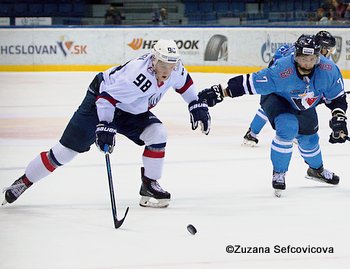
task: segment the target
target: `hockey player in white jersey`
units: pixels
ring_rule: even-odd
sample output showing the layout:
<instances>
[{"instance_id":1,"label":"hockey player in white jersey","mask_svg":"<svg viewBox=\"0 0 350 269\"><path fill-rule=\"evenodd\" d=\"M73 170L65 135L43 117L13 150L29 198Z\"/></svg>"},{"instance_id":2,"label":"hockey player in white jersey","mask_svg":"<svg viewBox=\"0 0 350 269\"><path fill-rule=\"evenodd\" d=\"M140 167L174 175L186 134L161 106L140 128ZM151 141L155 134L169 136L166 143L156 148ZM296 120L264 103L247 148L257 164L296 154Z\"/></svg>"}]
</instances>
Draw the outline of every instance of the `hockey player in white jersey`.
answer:
<instances>
[{"instance_id":1,"label":"hockey player in white jersey","mask_svg":"<svg viewBox=\"0 0 350 269\"><path fill-rule=\"evenodd\" d=\"M34 183L47 176L57 168L69 162L79 153L87 152L94 142L101 151L108 149L108 153L112 153L116 142L116 133L124 135L137 144L144 147L142 158L143 164L141 171L140 205L147 207L167 207L171 196L169 192L162 189L158 182L162 174L167 137L166 130L162 122L149 110L158 103L170 87L176 90L188 105L191 125L194 131L200 125L203 133L207 135L210 130L210 117L207 104L198 102L197 93L191 77L181 62L178 49L174 40L159 40L154 46L152 52L130 61L120 66L113 67L102 73L97 74L89 86L86 96L68 124L59 142L48 151L41 152L26 168L24 174L9 187L5 189L5 199L3 203L12 203L27 189Z\"/></svg>"}]
</instances>

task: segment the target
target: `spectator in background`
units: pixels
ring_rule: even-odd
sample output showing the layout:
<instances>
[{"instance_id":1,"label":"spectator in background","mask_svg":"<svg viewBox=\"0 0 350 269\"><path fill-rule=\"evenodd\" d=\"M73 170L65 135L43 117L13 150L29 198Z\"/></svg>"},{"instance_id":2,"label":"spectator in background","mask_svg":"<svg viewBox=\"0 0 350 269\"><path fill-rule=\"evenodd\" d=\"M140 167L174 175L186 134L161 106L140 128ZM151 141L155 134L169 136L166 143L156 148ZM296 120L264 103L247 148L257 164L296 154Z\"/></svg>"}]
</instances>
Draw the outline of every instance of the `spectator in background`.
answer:
<instances>
[{"instance_id":1,"label":"spectator in background","mask_svg":"<svg viewBox=\"0 0 350 269\"><path fill-rule=\"evenodd\" d=\"M332 2L334 0L325 0L323 4L322 3L321 8L323 8L325 13L326 14L328 19L328 23L333 20L335 9Z\"/></svg>"},{"instance_id":2,"label":"spectator in background","mask_svg":"<svg viewBox=\"0 0 350 269\"><path fill-rule=\"evenodd\" d=\"M152 19L153 24L163 26L168 24L168 13L166 9L164 7L159 10L157 7L154 11Z\"/></svg>"},{"instance_id":3,"label":"spectator in background","mask_svg":"<svg viewBox=\"0 0 350 269\"><path fill-rule=\"evenodd\" d=\"M344 19L349 20L350 20L350 3L349 3L345 12Z\"/></svg>"},{"instance_id":4,"label":"spectator in background","mask_svg":"<svg viewBox=\"0 0 350 269\"><path fill-rule=\"evenodd\" d=\"M167 8L161 8L160 11L160 17L161 25L167 25L168 23L168 13L166 9Z\"/></svg>"},{"instance_id":5,"label":"spectator in background","mask_svg":"<svg viewBox=\"0 0 350 269\"><path fill-rule=\"evenodd\" d=\"M105 16L105 25L118 25L122 24L122 18L121 14L116 8L116 7L111 4L106 11Z\"/></svg>"},{"instance_id":6,"label":"spectator in background","mask_svg":"<svg viewBox=\"0 0 350 269\"><path fill-rule=\"evenodd\" d=\"M341 0L332 0L333 10L334 10L333 19L336 20L340 20L344 19L344 17L347 7Z\"/></svg>"},{"instance_id":7,"label":"spectator in background","mask_svg":"<svg viewBox=\"0 0 350 269\"><path fill-rule=\"evenodd\" d=\"M316 12L316 19L318 23L316 24L321 25L328 25L330 20L330 13L325 11L326 10L322 7L319 7Z\"/></svg>"}]
</instances>

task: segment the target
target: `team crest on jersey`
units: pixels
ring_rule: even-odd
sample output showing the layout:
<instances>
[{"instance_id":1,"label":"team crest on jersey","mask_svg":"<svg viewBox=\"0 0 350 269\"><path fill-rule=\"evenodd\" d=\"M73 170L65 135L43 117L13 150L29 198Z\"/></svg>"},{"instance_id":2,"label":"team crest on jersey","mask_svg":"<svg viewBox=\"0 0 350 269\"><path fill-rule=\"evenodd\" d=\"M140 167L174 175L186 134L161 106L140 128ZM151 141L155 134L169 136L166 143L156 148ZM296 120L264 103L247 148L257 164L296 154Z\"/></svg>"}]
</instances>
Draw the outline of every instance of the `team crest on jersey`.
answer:
<instances>
[{"instance_id":1,"label":"team crest on jersey","mask_svg":"<svg viewBox=\"0 0 350 269\"><path fill-rule=\"evenodd\" d=\"M320 63L319 66L320 69L325 70L332 70L332 65L328 64L324 64Z\"/></svg>"},{"instance_id":2,"label":"team crest on jersey","mask_svg":"<svg viewBox=\"0 0 350 269\"><path fill-rule=\"evenodd\" d=\"M305 110L315 105L315 104L319 98L319 96L314 96L314 92L306 92L302 94L298 94L298 97L292 97L292 99L294 103L298 108L300 110Z\"/></svg>"},{"instance_id":3,"label":"team crest on jersey","mask_svg":"<svg viewBox=\"0 0 350 269\"><path fill-rule=\"evenodd\" d=\"M289 68L285 70L280 73L280 77L282 78L286 78L293 74L294 70L291 68Z\"/></svg>"},{"instance_id":4,"label":"team crest on jersey","mask_svg":"<svg viewBox=\"0 0 350 269\"><path fill-rule=\"evenodd\" d=\"M154 94L149 98L148 103L148 105L149 109L154 107L160 100L162 96L162 94L160 94L156 93L158 94Z\"/></svg>"}]
</instances>

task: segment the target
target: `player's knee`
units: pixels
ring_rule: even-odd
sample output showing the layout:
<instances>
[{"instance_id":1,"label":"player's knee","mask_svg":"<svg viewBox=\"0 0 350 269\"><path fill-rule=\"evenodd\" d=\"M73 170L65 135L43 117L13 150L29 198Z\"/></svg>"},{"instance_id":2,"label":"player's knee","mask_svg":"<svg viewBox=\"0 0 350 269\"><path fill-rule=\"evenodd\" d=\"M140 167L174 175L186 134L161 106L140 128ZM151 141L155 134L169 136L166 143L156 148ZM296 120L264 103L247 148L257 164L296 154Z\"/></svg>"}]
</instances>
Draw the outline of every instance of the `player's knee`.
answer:
<instances>
[{"instance_id":1,"label":"player's knee","mask_svg":"<svg viewBox=\"0 0 350 269\"><path fill-rule=\"evenodd\" d=\"M276 135L281 139L287 141L291 141L297 136L298 132L298 120L296 116L292 114L288 113L284 113L277 116L275 119Z\"/></svg>"},{"instance_id":2,"label":"player's knee","mask_svg":"<svg viewBox=\"0 0 350 269\"><path fill-rule=\"evenodd\" d=\"M317 133L316 134L310 135L304 135L299 137L298 140L299 147L305 150L307 150L315 148L315 146L317 146L319 142L319 137Z\"/></svg>"},{"instance_id":3,"label":"player's knee","mask_svg":"<svg viewBox=\"0 0 350 269\"><path fill-rule=\"evenodd\" d=\"M64 146L60 143L58 143L49 151L48 155L52 162L59 166L67 163L71 161L71 160L79 153L75 151Z\"/></svg>"},{"instance_id":4,"label":"player's knee","mask_svg":"<svg viewBox=\"0 0 350 269\"><path fill-rule=\"evenodd\" d=\"M159 123L156 123L152 124L146 128L145 129L140 136L140 139L144 141L146 146L165 143L167 142L167 133L166 129L163 124Z\"/></svg>"}]
</instances>

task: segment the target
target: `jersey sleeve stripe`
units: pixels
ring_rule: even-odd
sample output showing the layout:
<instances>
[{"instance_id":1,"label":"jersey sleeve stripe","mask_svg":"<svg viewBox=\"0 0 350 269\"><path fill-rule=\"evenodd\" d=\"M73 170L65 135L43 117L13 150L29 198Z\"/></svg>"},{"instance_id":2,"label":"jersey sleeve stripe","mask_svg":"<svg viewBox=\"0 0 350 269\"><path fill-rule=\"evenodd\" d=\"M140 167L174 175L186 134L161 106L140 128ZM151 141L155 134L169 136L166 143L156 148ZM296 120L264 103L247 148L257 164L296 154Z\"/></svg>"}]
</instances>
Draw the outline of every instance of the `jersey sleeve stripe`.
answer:
<instances>
[{"instance_id":1,"label":"jersey sleeve stripe","mask_svg":"<svg viewBox=\"0 0 350 269\"><path fill-rule=\"evenodd\" d=\"M254 86L253 80L253 76L251 74L249 77L249 83L248 81L251 92L251 94L257 94L257 92Z\"/></svg>"},{"instance_id":2,"label":"jersey sleeve stripe","mask_svg":"<svg viewBox=\"0 0 350 269\"><path fill-rule=\"evenodd\" d=\"M107 93L106 92L102 92L99 96L97 96L96 100L100 99L101 98L106 100L114 106L118 103L120 103L119 101L115 99Z\"/></svg>"},{"instance_id":3,"label":"jersey sleeve stripe","mask_svg":"<svg viewBox=\"0 0 350 269\"><path fill-rule=\"evenodd\" d=\"M250 82L250 76L251 78L250 74L247 74L246 77L247 77L246 82L248 91L250 95L253 94L251 89Z\"/></svg>"},{"instance_id":4,"label":"jersey sleeve stripe","mask_svg":"<svg viewBox=\"0 0 350 269\"><path fill-rule=\"evenodd\" d=\"M193 86L193 82L192 79L188 73L187 76L186 81L183 87L179 89L176 89L176 92L181 94L185 92L192 84Z\"/></svg>"},{"instance_id":5,"label":"jersey sleeve stripe","mask_svg":"<svg viewBox=\"0 0 350 269\"><path fill-rule=\"evenodd\" d=\"M247 81L249 78L249 74L247 75L243 75L243 81L242 85L243 83L243 88L245 92L245 94L252 94L250 90L250 86L248 81Z\"/></svg>"},{"instance_id":6,"label":"jersey sleeve stripe","mask_svg":"<svg viewBox=\"0 0 350 269\"><path fill-rule=\"evenodd\" d=\"M345 94L345 92L343 89L340 93L333 98L331 99L327 99L325 100L331 101L338 98L339 97Z\"/></svg>"}]
</instances>

